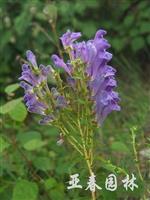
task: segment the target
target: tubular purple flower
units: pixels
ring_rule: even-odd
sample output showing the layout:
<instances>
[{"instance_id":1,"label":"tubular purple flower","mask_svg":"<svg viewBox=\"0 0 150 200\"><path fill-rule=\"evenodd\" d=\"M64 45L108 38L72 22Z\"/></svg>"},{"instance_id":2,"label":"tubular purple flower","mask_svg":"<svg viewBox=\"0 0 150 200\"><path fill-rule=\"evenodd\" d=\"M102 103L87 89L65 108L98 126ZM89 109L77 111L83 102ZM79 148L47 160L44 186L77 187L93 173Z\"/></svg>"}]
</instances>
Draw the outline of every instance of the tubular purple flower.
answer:
<instances>
[{"instance_id":1,"label":"tubular purple flower","mask_svg":"<svg viewBox=\"0 0 150 200\"><path fill-rule=\"evenodd\" d=\"M107 40L103 39L103 37L106 33L106 31L102 30L97 31L97 32L93 41L93 45L94 45L97 51L95 58L90 64L87 68L87 73L91 78L90 82L89 83L90 89L92 93L92 99L94 100L95 104L94 110L96 113L96 118L97 120L101 125L109 113L114 110L118 111L120 110L120 106L118 105L119 99L118 94L117 92L113 92L113 90L117 85L116 81L114 77L116 70L107 64L112 58L112 54L111 54L105 50L110 47L110 46Z\"/></svg>"},{"instance_id":2,"label":"tubular purple flower","mask_svg":"<svg viewBox=\"0 0 150 200\"><path fill-rule=\"evenodd\" d=\"M39 84L38 79L38 77L34 75L31 69L29 69L24 71L23 70L22 75L19 79L20 80L24 80L33 86L38 85Z\"/></svg>"},{"instance_id":3,"label":"tubular purple flower","mask_svg":"<svg viewBox=\"0 0 150 200\"><path fill-rule=\"evenodd\" d=\"M29 112L33 112L38 114L45 115L45 112L48 108L48 106L39 100L39 99L35 93L30 93L25 91L24 99L25 103L28 108Z\"/></svg>"},{"instance_id":4,"label":"tubular purple flower","mask_svg":"<svg viewBox=\"0 0 150 200\"><path fill-rule=\"evenodd\" d=\"M62 37L60 37L60 39L64 47L65 48L70 47L68 46L72 47L72 43L77 40L77 39L81 37L81 33L79 32L71 32L69 29L67 32L62 35Z\"/></svg>"},{"instance_id":5,"label":"tubular purple flower","mask_svg":"<svg viewBox=\"0 0 150 200\"><path fill-rule=\"evenodd\" d=\"M118 94L117 92L111 91L112 92L102 91L104 92L100 95L97 95L95 99L96 102L95 107L96 115L96 119L101 125L109 113L111 113L113 110L120 111L120 106L118 104L119 99Z\"/></svg>"},{"instance_id":6,"label":"tubular purple flower","mask_svg":"<svg viewBox=\"0 0 150 200\"><path fill-rule=\"evenodd\" d=\"M20 85L26 92L28 92L32 93L33 91L33 87L24 81L22 81L21 80Z\"/></svg>"}]
</instances>

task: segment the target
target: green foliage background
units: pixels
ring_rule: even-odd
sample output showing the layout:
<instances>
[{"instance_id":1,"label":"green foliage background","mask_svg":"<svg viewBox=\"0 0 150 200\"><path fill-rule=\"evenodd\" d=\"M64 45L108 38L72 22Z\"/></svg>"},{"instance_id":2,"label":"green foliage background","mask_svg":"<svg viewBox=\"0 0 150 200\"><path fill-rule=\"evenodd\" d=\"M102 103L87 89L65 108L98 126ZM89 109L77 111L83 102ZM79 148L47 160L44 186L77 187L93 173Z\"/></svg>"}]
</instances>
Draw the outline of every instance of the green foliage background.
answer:
<instances>
[{"instance_id":1,"label":"green foliage background","mask_svg":"<svg viewBox=\"0 0 150 200\"><path fill-rule=\"evenodd\" d=\"M80 173L81 183L85 186L88 179L88 174L85 163L68 144L66 140L61 147L56 144L59 137L59 131L53 127L38 126L38 116L28 114L22 100L23 91L18 86L18 78L21 72L21 64L27 49L33 50L38 56L38 61L44 64L51 64L50 57L51 53L57 53L56 41L58 37L68 29L75 31L82 31L84 40L94 36L95 32L100 28L106 29L108 33L107 38L113 47L110 50L114 56L111 64L118 70L118 89L120 93L122 111L119 113L113 113L109 116L104 125L95 136L96 145L95 154L95 171L99 185L103 186L106 176L111 172L116 173L118 179L124 177L125 173L135 173L137 178L138 183L141 187L133 192L126 192L120 185L115 193L109 192L105 190L97 194L99 199L109 200L126 199L140 199L145 192L147 199L150 194L148 190L149 185L150 133L150 81L149 77L150 73L149 64L150 27L149 22L150 5L148 0L72 0L57 0L53 1L31 0L22 1L18 0L0 0L0 17L1 21L0 28L0 69L1 115L0 122L2 126L2 132L0 136L0 199L5 200L71 200L86 200L90 199L90 193L83 190L74 190L68 192L66 188L68 184L69 175L75 173ZM136 134L136 144L140 163L139 163L144 179L144 185L140 180L136 168L136 164L133 152L131 129L136 126L137 127ZM56 26L56 34L50 25L52 21Z\"/></svg>"}]
</instances>

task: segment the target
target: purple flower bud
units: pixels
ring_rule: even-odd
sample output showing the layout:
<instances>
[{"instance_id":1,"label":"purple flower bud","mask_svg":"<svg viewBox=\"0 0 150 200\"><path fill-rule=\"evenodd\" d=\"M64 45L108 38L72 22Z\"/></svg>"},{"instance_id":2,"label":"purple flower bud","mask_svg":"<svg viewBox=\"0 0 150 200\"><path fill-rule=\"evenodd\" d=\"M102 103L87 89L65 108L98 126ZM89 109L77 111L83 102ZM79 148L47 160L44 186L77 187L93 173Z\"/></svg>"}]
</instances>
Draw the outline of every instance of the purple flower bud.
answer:
<instances>
[{"instance_id":1,"label":"purple flower bud","mask_svg":"<svg viewBox=\"0 0 150 200\"><path fill-rule=\"evenodd\" d=\"M67 106L67 103L64 97L62 96L58 96L56 100L56 107L59 108L63 108Z\"/></svg>"},{"instance_id":2,"label":"purple flower bud","mask_svg":"<svg viewBox=\"0 0 150 200\"><path fill-rule=\"evenodd\" d=\"M88 54L87 47L85 42L81 42L74 44L73 48L74 50L74 59L80 58L83 62L87 63L88 61Z\"/></svg>"},{"instance_id":3,"label":"purple flower bud","mask_svg":"<svg viewBox=\"0 0 150 200\"><path fill-rule=\"evenodd\" d=\"M20 85L25 91L26 92L33 92L33 87L27 83L23 81L22 82L21 80Z\"/></svg>"},{"instance_id":4,"label":"purple flower bud","mask_svg":"<svg viewBox=\"0 0 150 200\"><path fill-rule=\"evenodd\" d=\"M52 115L46 115L48 116L43 116L41 120L39 122L40 125L46 125L54 121L55 117Z\"/></svg>"},{"instance_id":5,"label":"purple flower bud","mask_svg":"<svg viewBox=\"0 0 150 200\"><path fill-rule=\"evenodd\" d=\"M42 115L46 115L45 114L44 110L40 107L33 106L29 106L28 109L29 112L38 114Z\"/></svg>"},{"instance_id":6,"label":"purple flower bud","mask_svg":"<svg viewBox=\"0 0 150 200\"><path fill-rule=\"evenodd\" d=\"M35 56L31 50L27 50L26 53L27 60L35 67L37 68L36 56Z\"/></svg>"},{"instance_id":7,"label":"purple flower bud","mask_svg":"<svg viewBox=\"0 0 150 200\"><path fill-rule=\"evenodd\" d=\"M22 67L22 71L28 71L29 69L29 65L27 64L23 64Z\"/></svg>"},{"instance_id":8,"label":"purple flower bud","mask_svg":"<svg viewBox=\"0 0 150 200\"><path fill-rule=\"evenodd\" d=\"M67 65L64 63L63 59L59 58L58 56L54 54L54 56L53 54L51 58L52 60L56 66L57 67L63 68L70 76L71 72Z\"/></svg>"},{"instance_id":9,"label":"purple flower bud","mask_svg":"<svg viewBox=\"0 0 150 200\"><path fill-rule=\"evenodd\" d=\"M46 77L51 73L51 66L47 66L47 67L42 64L39 66L39 70L40 69L42 75Z\"/></svg>"},{"instance_id":10,"label":"purple flower bud","mask_svg":"<svg viewBox=\"0 0 150 200\"><path fill-rule=\"evenodd\" d=\"M54 87L51 88L52 95L53 95L55 99L60 95L56 88Z\"/></svg>"},{"instance_id":11,"label":"purple flower bud","mask_svg":"<svg viewBox=\"0 0 150 200\"><path fill-rule=\"evenodd\" d=\"M95 38L93 39L99 39L103 38L104 34L105 36L107 32L105 30L101 29L97 31L95 35Z\"/></svg>"},{"instance_id":12,"label":"purple flower bud","mask_svg":"<svg viewBox=\"0 0 150 200\"><path fill-rule=\"evenodd\" d=\"M69 85L73 88L74 88L76 83L74 78L70 77L67 77L67 81Z\"/></svg>"}]
</instances>

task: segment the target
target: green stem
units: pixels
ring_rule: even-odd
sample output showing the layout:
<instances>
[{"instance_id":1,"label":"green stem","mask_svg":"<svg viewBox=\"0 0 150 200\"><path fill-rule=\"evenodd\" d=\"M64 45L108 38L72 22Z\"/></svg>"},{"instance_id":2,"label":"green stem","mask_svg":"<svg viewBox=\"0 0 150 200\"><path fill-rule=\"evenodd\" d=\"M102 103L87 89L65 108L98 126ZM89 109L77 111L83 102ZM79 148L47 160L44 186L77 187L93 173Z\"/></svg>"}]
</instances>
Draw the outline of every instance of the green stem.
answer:
<instances>
[{"instance_id":1,"label":"green stem","mask_svg":"<svg viewBox=\"0 0 150 200\"><path fill-rule=\"evenodd\" d=\"M50 23L51 29L52 27L52 31L53 33L55 38L56 44L58 51L59 54L62 59L63 57L62 52L60 47L59 40L57 35L56 26L54 23Z\"/></svg>"},{"instance_id":2,"label":"green stem","mask_svg":"<svg viewBox=\"0 0 150 200\"><path fill-rule=\"evenodd\" d=\"M83 148L84 152L85 160L87 164L90 175L91 177L93 173L92 168L92 159L93 155L92 154L93 154L92 151L90 155L88 152L88 149L87 151L84 138L84 135L82 131L81 125L79 119L78 121L79 129L82 141ZM92 200L96 200L96 193L92 191L91 192Z\"/></svg>"},{"instance_id":3,"label":"green stem","mask_svg":"<svg viewBox=\"0 0 150 200\"><path fill-rule=\"evenodd\" d=\"M135 159L136 165L135 163L139 176L141 181L144 182L144 180L140 169L138 155L136 148L136 143L135 139L136 137L134 131L135 130L131 130L132 138L132 143L133 151ZM143 198L143 200L146 200L146 197L144 193Z\"/></svg>"},{"instance_id":4,"label":"green stem","mask_svg":"<svg viewBox=\"0 0 150 200\"><path fill-rule=\"evenodd\" d=\"M66 128L62 128L60 125L59 128L62 132L63 134L68 136L68 140L71 145L83 156L83 153L81 149L79 148L80 146L77 140L72 136L68 133L69 132L64 129Z\"/></svg>"}]
</instances>

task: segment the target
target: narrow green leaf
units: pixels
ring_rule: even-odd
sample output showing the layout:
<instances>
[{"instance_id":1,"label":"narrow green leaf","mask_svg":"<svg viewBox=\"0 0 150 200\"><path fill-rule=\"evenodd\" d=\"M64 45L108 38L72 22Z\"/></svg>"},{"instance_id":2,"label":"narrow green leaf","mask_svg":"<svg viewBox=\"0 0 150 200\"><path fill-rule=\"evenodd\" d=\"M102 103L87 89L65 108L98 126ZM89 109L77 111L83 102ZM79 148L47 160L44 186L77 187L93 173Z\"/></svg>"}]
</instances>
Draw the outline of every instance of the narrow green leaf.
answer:
<instances>
[{"instance_id":1,"label":"narrow green leaf","mask_svg":"<svg viewBox=\"0 0 150 200\"><path fill-rule=\"evenodd\" d=\"M5 149L9 147L9 142L8 144L6 140L4 140L4 139L1 135L0 138L0 153L2 153Z\"/></svg>"},{"instance_id":2,"label":"narrow green leaf","mask_svg":"<svg viewBox=\"0 0 150 200\"><path fill-rule=\"evenodd\" d=\"M113 142L111 146L111 149L115 151L129 153L130 152L127 146L123 143L119 141L115 141L117 142Z\"/></svg>"}]
</instances>

